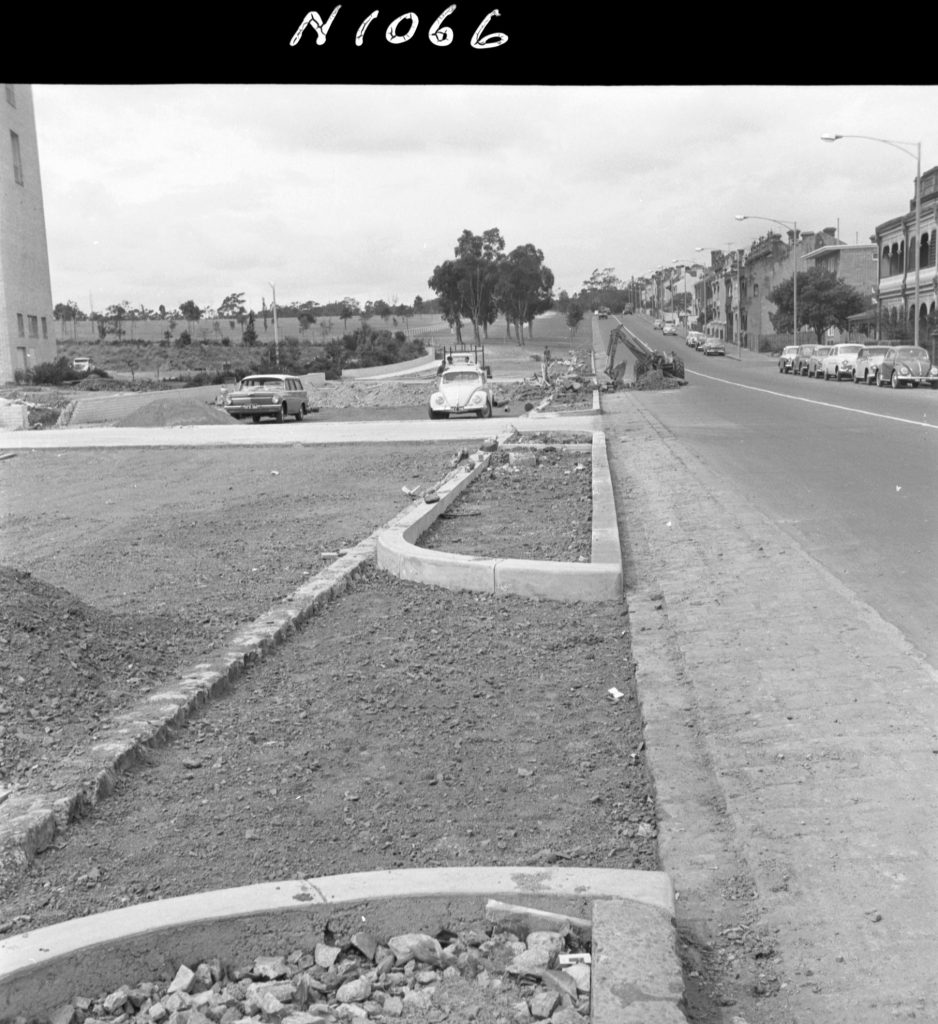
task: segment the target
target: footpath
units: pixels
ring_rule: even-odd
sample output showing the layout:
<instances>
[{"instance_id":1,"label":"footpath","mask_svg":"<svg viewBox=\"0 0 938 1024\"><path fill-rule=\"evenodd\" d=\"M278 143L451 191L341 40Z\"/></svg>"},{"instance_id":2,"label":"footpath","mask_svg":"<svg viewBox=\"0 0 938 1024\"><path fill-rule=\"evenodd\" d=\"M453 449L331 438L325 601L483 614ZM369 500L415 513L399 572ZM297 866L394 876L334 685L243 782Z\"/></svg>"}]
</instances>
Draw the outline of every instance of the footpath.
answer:
<instances>
[{"instance_id":1,"label":"footpath","mask_svg":"<svg viewBox=\"0 0 938 1024\"><path fill-rule=\"evenodd\" d=\"M662 864L675 885L678 928L703 942L734 928L765 936L761 955L773 965L748 1024L879 1024L893 1020L938 1021L938 672L896 630L683 448L649 412L651 396L636 391L604 395L602 425L607 437L623 547L627 551L626 584L648 752L658 791Z\"/></svg>"}]
</instances>

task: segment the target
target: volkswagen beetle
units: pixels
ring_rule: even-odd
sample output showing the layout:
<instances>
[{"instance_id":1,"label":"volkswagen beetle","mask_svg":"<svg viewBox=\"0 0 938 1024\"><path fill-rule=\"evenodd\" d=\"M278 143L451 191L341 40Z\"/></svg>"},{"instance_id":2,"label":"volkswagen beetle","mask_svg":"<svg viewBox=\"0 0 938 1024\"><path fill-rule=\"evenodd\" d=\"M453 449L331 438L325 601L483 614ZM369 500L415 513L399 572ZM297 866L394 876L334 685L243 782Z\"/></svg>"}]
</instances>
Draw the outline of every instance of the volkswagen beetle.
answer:
<instances>
[{"instance_id":1,"label":"volkswagen beetle","mask_svg":"<svg viewBox=\"0 0 938 1024\"><path fill-rule=\"evenodd\" d=\"M493 398L485 370L479 365L452 365L443 370L438 379L437 388L430 397L428 413L431 419L446 418L454 414L473 413L481 418L492 416Z\"/></svg>"}]
</instances>

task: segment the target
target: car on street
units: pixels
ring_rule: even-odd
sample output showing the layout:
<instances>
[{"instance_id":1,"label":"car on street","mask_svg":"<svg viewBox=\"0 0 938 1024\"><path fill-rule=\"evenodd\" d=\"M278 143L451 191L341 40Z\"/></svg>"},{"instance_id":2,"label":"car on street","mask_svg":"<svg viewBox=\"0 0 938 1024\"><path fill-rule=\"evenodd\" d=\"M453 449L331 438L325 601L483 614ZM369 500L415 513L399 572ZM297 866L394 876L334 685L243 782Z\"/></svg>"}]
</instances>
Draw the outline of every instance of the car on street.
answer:
<instances>
[{"instance_id":1,"label":"car on street","mask_svg":"<svg viewBox=\"0 0 938 1024\"><path fill-rule=\"evenodd\" d=\"M816 345L799 345L797 349L792 366L792 372L794 375L807 376L809 358L815 351L819 347Z\"/></svg>"},{"instance_id":2,"label":"car on street","mask_svg":"<svg viewBox=\"0 0 938 1024\"><path fill-rule=\"evenodd\" d=\"M706 338L700 347L700 351L707 356L714 356L716 355L725 356L725 346L722 340L715 337Z\"/></svg>"},{"instance_id":3,"label":"car on street","mask_svg":"<svg viewBox=\"0 0 938 1024\"><path fill-rule=\"evenodd\" d=\"M485 369L477 365L457 365L446 368L437 378L437 388L430 397L428 411L430 419L447 418L451 415L472 413L481 418L491 417L494 401L492 391Z\"/></svg>"},{"instance_id":4,"label":"car on street","mask_svg":"<svg viewBox=\"0 0 938 1024\"><path fill-rule=\"evenodd\" d=\"M938 388L938 368L932 363L928 351L918 346L890 346L884 354L877 380L879 386L889 385L895 389L909 385L917 387L921 384L927 384L933 389Z\"/></svg>"},{"instance_id":5,"label":"car on street","mask_svg":"<svg viewBox=\"0 0 938 1024\"><path fill-rule=\"evenodd\" d=\"M282 374L257 374L244 377L235 390L226 395L224 408L235 419L251 418L256 424L263 417L269 417L281 422L291 415L300 422L309 410L309 398L301 379L297 376Z\"/></svg>"},{"instance_id":6,"label":"car on street","mask_svg":"<svg viewBox=\"0 0 938 1024\"><path fill-rule=\"evenodd\" d=\"M610 312L607 307L600 307L598 310L597 315L599 319L604 319L608 318Z\"/></svg>"},{"instance_id":7,"label":"car on street","mask_svg":"<svg viewBox=\"0 0 938 1024\"><path fill-rule=\"evenodd\" d=\"M778 359L778 367L780 373L788 373L792 371L793 364L798 346L793 345L784 347Z\"/></svg>"},{"instance_id":8,"label":"car on street","mask_svg":"<svg viewBox=\"0 0 938 1024\"><path fill-rule=\"evenodd\" d=\"M662 328L662 335L676 335L677 333L676 324L668 322L664 324Z\"/></svg>"},{"instance_id":9,"label":"car on street","mask_svg":"<svg viewBox=\"0 0 938 1024\"><path fill-rule=\"evenodd\" d=\"M653 325L652 324L654 330L661 330L663 327L663 321L659 318L654 320Z\"/></svg>"},{"instance_id":10,"label":"car on street","mask_svg":"<svg viewBox=\"0 0 938 1024\"><path fill-rule=\"evenodd\" d=\"M830 350L830 346L818 346L812 354L808 357L807 366L807 377L820 377L822 361Z\"/></svg>"},{"instance_id":11,"label":"car on street","mask_svg":"<svg viewBox=\"0 0 938 1024\"><path fill-rule=\"evenodd\" d=\"M686 345L696 349L700 347L706 339L706 336L701 332L692 330L688 332L685 341Z\"/></svg>"},{"instance_id":12,"label":"car on street","mask_svg":"<svg viewBox=\"0 0 938 1024\"><path fill-rule=\"evenodd\" d=\"M876 383L883 358L889 346L863 346L858 354L853 374L854 383L861 383L872 385Z\"/></svg>"},{"instance_id":13,"label":"car on street","mask_svg":"<svg viewBox=\"0 0 938 1024\"><path fill-rule=\"evenodd\" d=\"M862 347L860 344L849 343L830 346L828 353L821 359L821 373L825 380L833 379L839 381L846 378L852 380L854 370L859 352Z\"/></svg>"}]
</instances>

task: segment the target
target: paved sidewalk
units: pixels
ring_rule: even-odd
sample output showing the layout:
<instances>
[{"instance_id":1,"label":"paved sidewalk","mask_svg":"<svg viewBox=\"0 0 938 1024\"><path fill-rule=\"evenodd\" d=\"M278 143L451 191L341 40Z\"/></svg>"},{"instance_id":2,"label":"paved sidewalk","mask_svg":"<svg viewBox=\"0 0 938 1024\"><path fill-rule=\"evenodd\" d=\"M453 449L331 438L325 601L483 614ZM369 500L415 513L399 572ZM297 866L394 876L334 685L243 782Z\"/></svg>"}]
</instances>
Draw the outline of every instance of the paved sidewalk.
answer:
<instances>
[{"instance_id":1,"label":"paved sidewalk","mask_svg":"<svg viewBox=\"0 0 938 1024\"><path fill-rule=\"evenodd\" d=\"M700 913L705 903L695 895L717 874L724 881L739 867L756 888L753 904L759 924L774 935L782 987L777 998L765 1000L767 1019L812 1024L877 1024L894 1019L938 1021L938 677L903 636L685 450L644 411L642 393L622 392L602 399L624 548L637 553L627 576L635 658L646 721L649 756L658 786L663 864L679 891L678 916Z\"/></svg>"}]
</instances>

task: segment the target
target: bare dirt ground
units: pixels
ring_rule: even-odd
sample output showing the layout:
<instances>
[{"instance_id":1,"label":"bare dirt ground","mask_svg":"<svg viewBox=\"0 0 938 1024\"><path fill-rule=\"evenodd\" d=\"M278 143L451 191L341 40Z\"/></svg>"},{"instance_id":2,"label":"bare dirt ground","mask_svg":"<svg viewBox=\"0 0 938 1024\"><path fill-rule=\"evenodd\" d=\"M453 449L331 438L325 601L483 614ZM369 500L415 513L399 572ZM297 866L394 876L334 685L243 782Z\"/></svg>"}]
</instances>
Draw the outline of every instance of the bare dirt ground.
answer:
<instances>
[{"instance_id":1,"label":"bare dirt ground","mask_svg":"<svg viewBox=\"0 0 938 1024\"><path fill-rule=\"evenodd\" d=\"M0 932L6 934L147 900L278 878L415 866L545 864L658 869L654 784L646 764L626 605L567 605L455 592L408 583L370 568L285 645L246 674L224 698L210 704L118 784L116 791L0 891ZM433 484L445 476L455 452L450 445L385 445L288 449L29 452L1 462L3 604L0 608L0 767L5 785L53 792L70 784L69 751L94 739L99 722L192 662L326 565L334 552L361 540L410 501L401 489ZM503 465L467 495L440 528L457 551L485 535L537 545L538 557L567 560L589 550L589 517L584 512L583 487L590 475L558 463L550 473L527 467L521 489ZM720 1024L733 982L706 953L685 948L682 952L694 978L689 1020Z\"/></svg>"}]
</instances>

